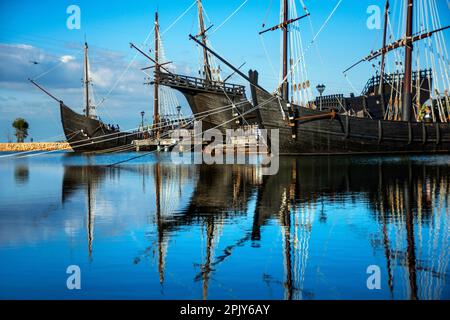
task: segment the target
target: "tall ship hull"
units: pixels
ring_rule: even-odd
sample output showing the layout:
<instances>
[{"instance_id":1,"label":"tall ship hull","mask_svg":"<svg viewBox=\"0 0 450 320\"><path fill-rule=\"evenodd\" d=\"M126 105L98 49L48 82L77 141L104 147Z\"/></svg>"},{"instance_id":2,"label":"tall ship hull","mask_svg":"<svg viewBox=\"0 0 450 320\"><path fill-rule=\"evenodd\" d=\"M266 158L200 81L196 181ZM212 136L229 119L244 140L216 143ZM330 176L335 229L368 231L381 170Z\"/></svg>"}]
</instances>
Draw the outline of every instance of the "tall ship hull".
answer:
<instances>
[{"instance_id":1,"label":"tall ship hull","mask_svg":"<svg viewBox=\"0 0 450 320\"><path fill-rule=\"evenodd\" d=\"M112 151L120 151L127 146L131 146L132 141L140 138L141 134L140 132L136 132L130 133L112 129L99 120L90 118L77 113L60 101L60 109L62 126L67 140L73 150L79 152Z\"/></svg>"},{"instance_id":2,"label":"tall ship hull","mask_svg":"<svg viewBox=\"0 0 450 320\"><path fill-rule=\"evenodd\" d=\"M202 66L199 71L199 77L195 77L175 74L162 66L155 74L155 81L162 85L167 86L182 93L186 99L194 115L195 120L201 121L203 130L213 129L218 129L224 131L227 129L235 129L242 126L248 126L255 125L256 121L255 113L249 111L252 107L245 95L245 86L231 83L228 80L232 77L234 73L223 79L220 77L221 69L207 49L199 50ZM213 25L206 27L204 19L204 8L201 0L196 0L197 4L198 24L198 33L194 36L204 45L209 44L209 35L206 33L211 29Z\"/></svg>"},{"instance_id":3,"label":"tall ship hull","mask_svg":"<svg viewBox=\"0 0 450 320\"><path fill-rule=\"evenodd\" d=\"M233 84L214 81L207 81L204 79L180 75L164 73L159 73L158 78L159 84L164 85L179 91L184 95L196 119L202 121L202 129L205 130L215 128L223 130L236 128L241 125L253 125L256 121L256 117L254 112L248 112L252 107L251 103L246 98L244 86Z\"/></svg>"},{"instance_id":4,"label":"tall ship hull","mask_svg":"<svg viewBox=\"0 0 450 320\"><path fill-rule=\"evenodd\" d=\"M386 41L393 35L388 35L389 1L386 1L383 47L367 56L344 71L344 76L347 71L364 62L371 62L376 69L374 60L380 58L380 70L366 85L361 95L356 97L352 94L347 99L340 95L335 95L324 98L322 95L326 87L321 83L316 88L321 96L313 102L307 100L311 94L300 37L289 36L289 32L299 32L299 20L310 16L305 7L305 14L298 17L295 9L289 10L292 4L288 0L284 0L280 9L280 23L259 33L278 30L282 31L280 72L281 78L274 95L258 85L258 72L250 70L248 77L227 61L194 37L190 36L196 43L215 56L243 78L250 83L253 105L257 115L258 123L261 129L279 129L279 144L271 143L270 135L267 141L273 152L281 154L318 155L364 154L450 153L450 103L447 62L448 58L442 55L436 60L430 59L421 64L419 59L413 62L413 58L421 55L420 40L428 41L422 48L428 55L434 48L432 38L437 41L437 48L446 52L441 44L442 32L448 30L450 26L442 27L439 21L426 30L417 25L418 33L414 32L414 12L424 9L413 0L408 0L399 5L405 12L406 19L400 19L400 27L404 23L402 34L399 40L390 43ZM396 72L389 74L386 70L386 54L399 48L403 48L403 61L399 61L401 57L397 55L394 65ZM431 6L431 15L438 15L437 9ZM413 56L413 47L418 54ZM300 52L295 52L295 48L300 48ZM413 66L419 70L413 72Z\"/></svg>"},{"instance_id":5,"label":"tall ship hull","mask_svg":"<svg viewBox=\"0 0 450 320\"><path fill-rule=\"evenodd\" d=\"M264 129L279 129L279 154L327 155L332 154L385 154L408 153L450 153L450 125L446 123L433 122L429 123L381 120L339 114L333 111L321 111L296 105L297 114L293 116L298 120L293 122L288 119L293 117L285 102L266 92L256 89L256 99L262 107L258 108L261 118L261 123ZM279 106L283 106L283 112Z\"/></svg>"},{"instance_id":6,"label":"tall ship hull","mask_svg":"<svg viewBox=\"0 0 450 320\"><path fill-rule=\"evenodd\" d=\"M100 151L107 152L113 152L126 151L132 149L132 141L136 140L142 136L143 132L138 131L132 132L120 132L119 127L104 124L95 114L95 106L91 100L90 91L91 81L89 73L88 44L85 42L84 51L84 89L85 105L84 114L80 114L74 111L61 100L57 98L48 91L34 81L30 79L30 82L54 100L59 102L62 127L67 141L75 152L96 152Z\"/></svg>"}]
</instances>

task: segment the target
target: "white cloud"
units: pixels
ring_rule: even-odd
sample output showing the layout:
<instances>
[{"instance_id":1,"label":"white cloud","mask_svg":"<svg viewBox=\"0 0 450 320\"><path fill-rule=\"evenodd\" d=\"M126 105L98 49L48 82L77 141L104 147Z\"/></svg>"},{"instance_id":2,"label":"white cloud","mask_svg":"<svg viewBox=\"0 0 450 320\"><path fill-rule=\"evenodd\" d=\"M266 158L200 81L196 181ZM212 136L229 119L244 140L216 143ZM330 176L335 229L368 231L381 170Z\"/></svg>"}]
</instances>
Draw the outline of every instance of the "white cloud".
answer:
<instances>
[{"instance_id":1,"label":"white cloud","mask_svg":"<svg viewBox=\"0 0 450 320\"><path fill-rule=\"evenodd\" d=\"M106 67L100 67L98 68L92 68L91 77L94 84L99 87L104 88L108 88L113 85L113 83L114 71Z\"/></svg>"},{"instance_id":2,"label":"white cloud","mask_svg":"<svg viewBox=\"0 0 450 320\"><path fill-rule=\"evenodd\" d=\"M20 49L31 50L34 48L33 46L25 44L17 44L15 45L8 45L11 47L15 47Z\"/></svg>"},{"instance_id":3,"label":"white cloud","mask_svg":"<svg viewBox=\"0 0 450 320\"><path fill-rule=\"evenodd\" d=\"M60 61L64 63L67 63L73 60L75 60L75 57L71 55L64 55L60 57Z\"/></svg>"},{"instance_id":4,"label":"white cloud","mask_svg":"<svg viewBox=\"0 0 450 320\"><path fill-rule=\"evenodd\" d=\"M82 86L83 68L82 50L78 47L69 47L62 45L59 54L25 44L18 44L12 45L0 43L0 121L5 121L9 126L10 119L18 115L22 115L32 122L35 129L33 137L37 139L55 135L54 132L60 132L61 126L59 122L58 105L28 82L28 78L36 79L38 76L37 82L76 111L81 112L84 103ZM98 115L107 122L120 124L121 128L135 128L140 121L140 111L152 109L152 88L142 84L146 81L140 69L149 63L143 59L135 61L129 65L133 52L127 56L122 53L100 49L92 46L90 52L90 74L93 85L92 96L97 103L104 97L108 97L97 111ZM181 94L177 94L180 103L187 107L187 103ZM51 110L54 115L53 121L48 124L48 114ZM180 64L180 70L185 70L184 64ZM0 140L5 138L0 134ZM39 64L31 63L33 60ZM116 84L117 79L121 80ZM111 93L109 92L114 87Z\"/></svg>"}]
</instances>

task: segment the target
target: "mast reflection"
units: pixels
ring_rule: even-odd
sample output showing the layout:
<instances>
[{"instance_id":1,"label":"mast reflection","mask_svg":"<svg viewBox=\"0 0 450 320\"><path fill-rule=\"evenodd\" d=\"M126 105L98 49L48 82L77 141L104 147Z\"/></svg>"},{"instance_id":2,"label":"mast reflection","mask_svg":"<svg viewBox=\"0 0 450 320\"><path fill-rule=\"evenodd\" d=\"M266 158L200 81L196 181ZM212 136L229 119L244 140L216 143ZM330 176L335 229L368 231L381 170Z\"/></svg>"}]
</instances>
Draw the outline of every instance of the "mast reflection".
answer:
<instances>
[{"instance_id":1,"label":"mast reflection","mask_svg":"<svg viewBox=\"0 0 450 320\"><path fill-rule=\"evenodd\" d=\"M328 225L329 206L361 203L367 207L368 216L378 226L378 232L368 239L374 250L374 254L383 256L385 271L383 279L391 299L439 299L446 285L449 255L448 245L450 185L450 167L446 164L434 164L430 166L423 162L398 158L349 158L345 157L287 158L281 160L279 174L272 176L261 176L260 168L251 165L197 166L182 166L159 162L153 164L113 169L99 166L65 166L63 185L63 202L78 188L86 191L88 251L92 259L96 208L96 192L103 182L120 178L120 171L131 170L141 173L143 193L147 187L145 181L152 178L156 193L151 195L150 202L155 204L151 222L155 225L154 244L146 250L146 254L154 250L160 285L164 284L171 235L188 226L202 228L202 261L194 264L198 269L193 281L201 283L202 299L208 299L213 273L220 273L220 265L227 262L237 248L248 244L257 248L266 238L263 226L275 222L280 229L282 239L278 246L283 262L283 279L270 271L262 281L269 280L282 288L284 300L313 298L316 293L308 281L316 272L309 265L311 243L318 223ZM249 228L243 230L234 243L225 244L220 251L218 246L222 233L229 225L248 215L250 219Z\"/></svg>"}]
</instances>

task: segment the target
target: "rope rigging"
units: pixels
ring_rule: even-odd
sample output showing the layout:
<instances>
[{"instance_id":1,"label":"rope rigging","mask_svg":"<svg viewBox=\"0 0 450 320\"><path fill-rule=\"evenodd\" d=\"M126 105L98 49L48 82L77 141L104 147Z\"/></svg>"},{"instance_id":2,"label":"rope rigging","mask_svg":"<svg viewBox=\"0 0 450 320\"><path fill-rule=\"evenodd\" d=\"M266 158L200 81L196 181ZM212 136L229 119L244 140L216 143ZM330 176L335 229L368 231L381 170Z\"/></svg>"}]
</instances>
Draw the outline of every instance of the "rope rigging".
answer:
<instances>
[{"instance_id":1,"label":"rope rigging","mask_svg":"<svg viewBox=\"0 0 450 320\"><path fill-rule=\"evenodd\" d=\"M450 67L444 34L446 27L442 27L437 2L433 0L418 0L414 6L413 17L413 33L411 38L406 39L406 1L402 0L395 3L393 13L389 11L387 17L387 31L390 45L372 53L361 61L370 61L381 56L386 58L385 65L388 73L383 73L382 78L390 90L384 117L385 120L402 120L405 66L403 60L405 52L405 43L409 41L413 42L413 70L411 79L412 103L412 114L415 121L450 122L450 108L448 96L448 91L450 87L450 79L449 75ZM371 65L379 76L376 64L372 63ZM393 26L392 21L397 21L397 26ZM345 77L348 81L346 73L349 69L343 72ZM392 59L390 59L390 53L394 54ZM378 62L378 67L383 63ZM392 39L401 39L396 41Z\"/></svg>"}]
</instances>

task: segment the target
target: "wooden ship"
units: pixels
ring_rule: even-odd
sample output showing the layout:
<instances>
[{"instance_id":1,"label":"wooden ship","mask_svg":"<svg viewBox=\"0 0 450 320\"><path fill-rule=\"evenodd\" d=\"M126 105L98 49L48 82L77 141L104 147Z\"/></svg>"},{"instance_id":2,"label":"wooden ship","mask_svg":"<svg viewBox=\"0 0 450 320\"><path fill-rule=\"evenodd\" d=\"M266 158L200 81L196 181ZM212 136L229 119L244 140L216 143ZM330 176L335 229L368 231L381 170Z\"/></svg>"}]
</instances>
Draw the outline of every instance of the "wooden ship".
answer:
<instances>
[{"instance_id":1,"label":"wooden ship","mask_svg":"<svg viewBox=\"0 0 450 320\"><path fill-rule=\"evenodd\" d=\"M299 91L310 88L309 80L290 84L297 62L305 63L301 56L297 59L291 55L288 33L298 31L299 20L310 15L307 13L300 17L293 17L289 9L288 0L283 0L282 13L282 21L277 25L260 33L281 29L283 33L282 40L282 71L281 84L273 94L258 85L258 72L250 70L248 77L223 58L194 37L190 37L244 78L251 83L252 99L260 129L279 129L279 154L323 155L338 154L383 154L406 153L448 153L450 149L450 106L448 74L448 58L442 57L446 51L442 50L436 59L440 59L438 63L432 63L435 68L413 71L413 65L420 66L418 61L413 61L413 51L417 42L426 41L427 46L432 46L431 38L436 38L436 46L441 45L443 41L442 32L450 27L439 27L439 19L434 24L433 30L413 30L414 11L424 10L421 6L415 6L416 1L406 0L404 9L406 13L404 37L386 45L389 0L386 5L383 47L369 55L357 63L381 58L380 73L369 81L362 95L343 99L343 95L334 96L329 99L320 98L315 101L295 102L292 91ZM391 74L385 73L385 60L389 52L397 52L402 47L404 51L402 66L403 71ZM428 8L437 14L436 8ZM442 84L437 85L442 77ZM423 17L423 12L417 16Z\"/></svg>"},{"instance_id":2,"label":"wooden ship","mask_svg":"<svg viewBox=\"0 0 450 320\"><path fill-rule=\"evenodd\" d=\"M146 78L150 81L145 84L153 85L153 118L152 125L147 128L144 128L142 137L132 142L138 151L143 150L150 150L173 147L176 143L171 137L172 131L182 128L191 128L193 121L189 116L185 117L182 112L181 107L172 89L168 87L160 85L161 82L160 75L162 71L171 73L169 66L172 62L166 59L160 32L160 28L158 12L155 12L154 33L154 57L152 57L142 49L130 42L130 47L136 50L146 58L151 61L153 65L140 69L143 71L153 69L154 71L153 79L149 76Z\"/></svg>"},{"instance_id":3,"label":"wooden ship","mask_svg":"<svg viewBox=\"0 0 450 320\"><path fill-rule=\"evenodd\" d=\"M196 119L202 122L202 126L203 130L214 128L224 129L237 127L240 125L250 125L255 123L256 117L254 113L246 113L247 110L251 109L251 105L248 101L245 91L245 86L228 82L227 81L234 73L223 80L220 75L220 67L216 66L213 60L213 56L204 48L201 49L203 65L198 77L175 74L164 68L159 68L157 77L160 84L177 90L183 94L187 101ZM205 47L209 43L207 35L207 31L212 27L212 25L206 29L203 16L203 6L201 0L197 0L197 5L199 32L196 36Z\"/></svg>"},{"instance_id":4,"label":"wooden ship","mask_svg":"<svg viewBox=\"0 0 450 320\"><path fill-rule=\"evenodd\" d=\"M57 98L47 90L30 78L30 82L60 104L61 121L65 136L72 149L76 152L86 152L109 151L114 152L131 150L131 141L138 139L142 136L142 132L138 131L126 132L121 132L118 125L114 125L106 124L97 117L95 110L96 109L91 100L90 91L91 81L90 77L88 49L88 43L84 44L84 77L83 81L84 87L85 104L83 114L78 113L64 103L63 100Z\"/></svg>"}]
</instances>

